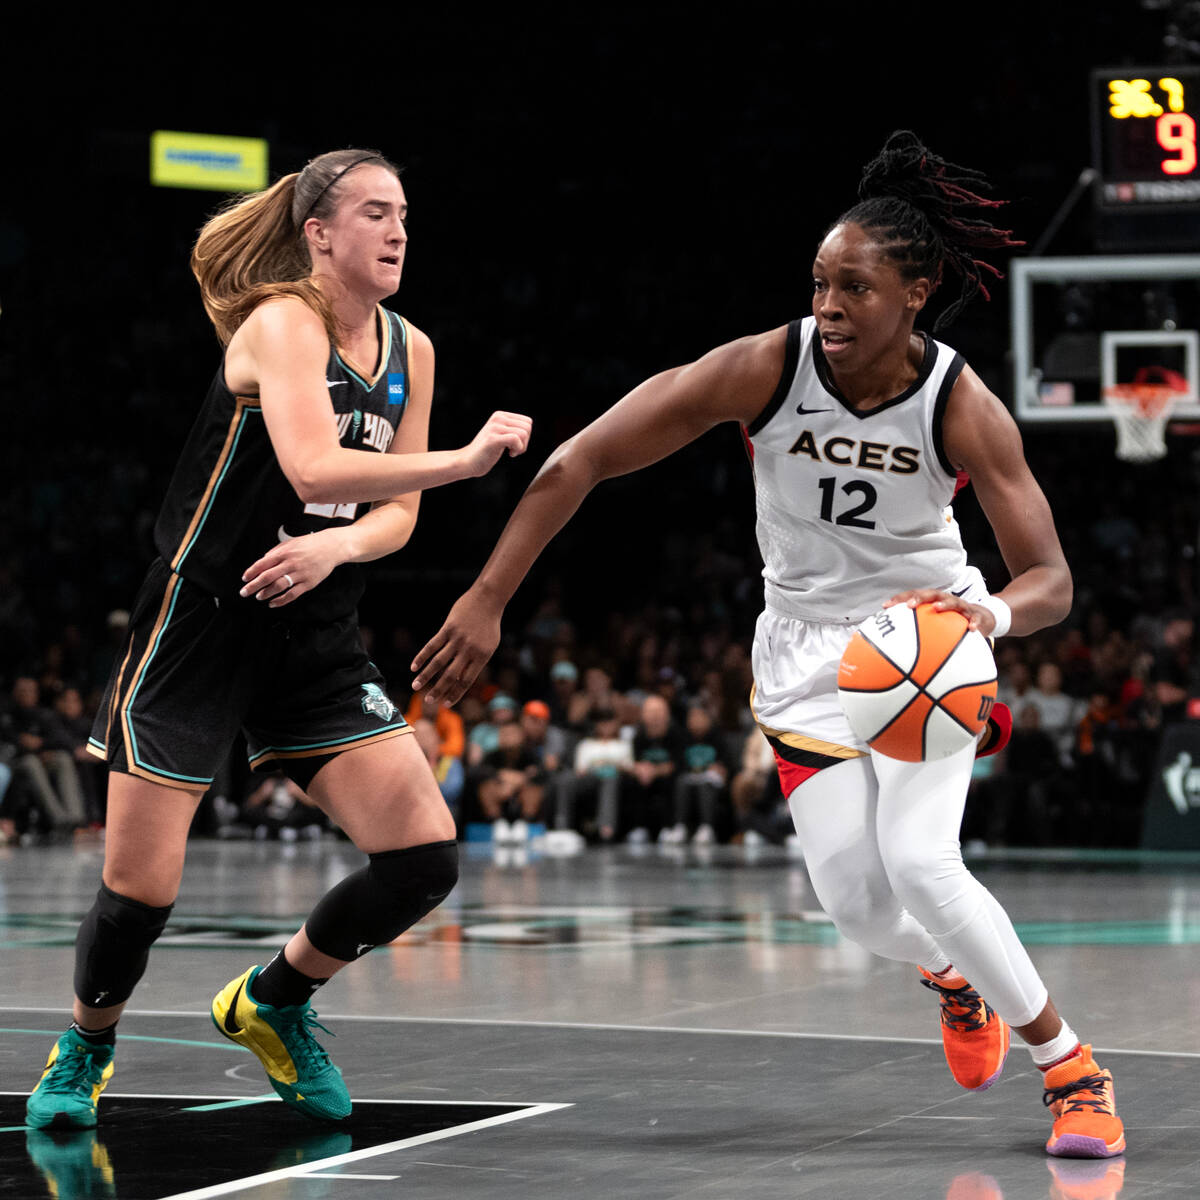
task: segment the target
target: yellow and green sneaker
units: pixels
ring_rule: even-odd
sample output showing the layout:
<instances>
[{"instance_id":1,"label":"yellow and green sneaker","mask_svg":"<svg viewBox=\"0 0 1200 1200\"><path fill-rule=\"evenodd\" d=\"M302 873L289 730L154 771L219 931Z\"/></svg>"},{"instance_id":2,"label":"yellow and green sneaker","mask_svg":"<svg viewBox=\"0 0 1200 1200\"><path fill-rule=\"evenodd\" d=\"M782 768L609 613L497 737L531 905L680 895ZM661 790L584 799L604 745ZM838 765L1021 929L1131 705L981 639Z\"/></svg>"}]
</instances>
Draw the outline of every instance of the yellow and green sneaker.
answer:
<instances>
[{"instance_id":1,"label":"yellow and green sneaker","mask_svg":"<svg viewBox=\"0 0 1200 1200\"><path fill-rule=\"evenodd\" d=\"M215 1026L226 1037L253 1052L263 1065L275 1091L285 1102L310 1117L320 1120L339 1120L351 1115L351 1099L340 1072L317 1041L312 1029L331 1032L319 1023L309 1004L281 1007L257 1003L251 993L252 983L262 968L254 966L224 987L213 1000L211 1014Z\"/></svg>"},{"instance_id":2,"label":"yellow and green sneaker","mask_svg":"<svg viewBox=\"0 0 1200 1200\"><path fill-rule=\"evenodd\" d=\"M91 1044L69 1028L53 1046L41 1078L28 1099L26 1109L26 1123L29 1128L88 1129L96 1126L98 1097L114 1073L114 1046Z\"/></svg>"}]
</instances>

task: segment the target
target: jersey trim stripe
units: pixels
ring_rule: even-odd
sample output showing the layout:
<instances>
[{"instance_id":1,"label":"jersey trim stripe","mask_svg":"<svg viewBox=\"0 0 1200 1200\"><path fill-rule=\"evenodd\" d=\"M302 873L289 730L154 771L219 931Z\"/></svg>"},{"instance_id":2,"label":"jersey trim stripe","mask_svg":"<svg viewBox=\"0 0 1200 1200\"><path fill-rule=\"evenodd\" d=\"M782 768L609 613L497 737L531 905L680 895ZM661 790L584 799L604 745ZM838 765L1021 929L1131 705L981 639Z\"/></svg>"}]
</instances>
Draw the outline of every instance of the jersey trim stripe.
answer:
<instances>
[{"instance_id":1,"label":"jersey trim stripe","mask_svg":"<svg viewBox=\"0 0 1200 1200\"><path fill-rule=\"evenodd\" d=\"M389 738L414 732L413 727L406 722L402 722L384 727L377 731L366 735L355 735L335 740L294 747L267 747L248 759L249 765L256 769L262 762L277 759L293 759L338 753Z\"/></svg>"},{"instance_id":2,"label":"jersey trim stripe","mask_svg":"<svg viewBox=\"0 0 1200 1200\"><path fill-rule=\"evenodd\" d=\"M239 395L235 399L235 407L227 432L224 444L190 523L170 564L172 570L177 571L190 551L200 533L215 500L217 491L231 463L247 417L252 413L261 414L261 403L258 399Z\"/></svg>"},{"instance_id":3,"label":"jersey trim stripe","mask_svg":"<svg viewBox=\"0 0 1200 1200\"><path fill-rule=\"evenodd\" d=\"M368 392L375 387L386 372L392 349L392 325L389 311L377 304L377 324L380 340L380 351L377 363L377 368L372 377L368 380L364 371L356 364L346 358L338 348L334 347L334 353L341 364Z\"/></svg>"},{"instance_id":4,"label":"jersey trim stripe","mask_svg":"<svg viewBox=\"0 0 1200 1200\"><path fill-rule=\"evenodd\" d=\"M126 756L130 772L156 782L173 782L170 786L195 788L196 785L210 785L213 777L194 777L157 769L143 762L139 757L130 711L151 660L156 652L172 616L181 591L182 576L172 575L167 584L157 619L148 639L148 644L131 681L127 697L120 708L125 736Z\"/></svg>"},{"instance_id":5,"label":"jersey trim stripe","mask_svg":"<svg viewBox=\"0 0 1200 1200\"><path fill-rule=\"evenodd\" d=\"M790 391L798 366L801 335L801 320L794 320L788 324L787 328L784 363L779 382L770 400L764 409L746 429L749 436L754 436L764 427L779 410Z\"/></svg>"},{"instance_id":6,"label":"jersey trim stripe","mask_svg":"<svg viewBox=\"0 0 1200 1200\"><path fill-rule=\"evenodd\" d=\"M934 339L922 331L915 331L924 341L924 351L916 379L902 393L869 410L861 411L854 408L837 388L827 361L820 347L819 331L814 329L811 345L814 371L819 382L826 392L836 399L846 412L860 420L867 420L909 399L924 387L936 364L938 355L938 346Z\"/></svg>"},{"instance_id":7,"label":"jersey trim stripe","mask_svg":"<svg viewBox=\"0 0 1200 1200\"><path fill-rule=\"evenodd\" d=\"M958 471L949 460L945 452L943 438L943 421L951 392L966 364L962 355L956 352L941 384L934 404L932 416L932 438L938 460L945 472L957 481Z\"/></svg>"}]
</instances>

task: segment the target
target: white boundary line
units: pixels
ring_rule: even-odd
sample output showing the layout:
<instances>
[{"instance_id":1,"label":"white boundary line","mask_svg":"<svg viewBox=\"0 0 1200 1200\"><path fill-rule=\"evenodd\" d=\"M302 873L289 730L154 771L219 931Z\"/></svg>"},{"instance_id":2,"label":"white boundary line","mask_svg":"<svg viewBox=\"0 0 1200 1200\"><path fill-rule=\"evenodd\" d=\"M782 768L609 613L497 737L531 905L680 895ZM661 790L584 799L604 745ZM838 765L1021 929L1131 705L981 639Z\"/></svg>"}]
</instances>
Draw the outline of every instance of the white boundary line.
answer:
<instances>
[{"instance_id":1,"label":"white boundary line","mask_svg":"<svg viewBox=\"0 0 1200 1200\"><path fill-rule=\"evenodd\" d=\"M206 1200L285 1179L303 1177L317 1171L325 1172L334 1167L359 1162L410 1147L426 1144L497 1126L517 1120L541 1115L572 1106L568 1104L542 1104L533 1107L421 1135L291 1167L277 1170L213 1186L170 1195L162 1200Z\"/></svg>"},{"instance_id":2,"label":"white boundary line","mask_svg":"<svg viewBox=\"0 0 1200 1200\"><path fill-rule=\"evenodd\" d=\"M689 1027L535 1020L431 1017L325 1013L324 1019L349 1022L376 1022L380 1023L458 1025L645 1033L688 1034L712 1036L773 1038L796 1040L820 1040L941 1046L941 1038L927 1038L792 1031ZM1094 1053L1136 1055L1170 1058L1200 1059L1200 1052L1188 1052L1106 1047L1096 1045ZM123 1019L131 1016L209 1018L209 1011L163 1010L130 1010L125 1011ZM65 1013L64 1009L0 1005L0 1012Z\"/></svg>"}]
</instances>

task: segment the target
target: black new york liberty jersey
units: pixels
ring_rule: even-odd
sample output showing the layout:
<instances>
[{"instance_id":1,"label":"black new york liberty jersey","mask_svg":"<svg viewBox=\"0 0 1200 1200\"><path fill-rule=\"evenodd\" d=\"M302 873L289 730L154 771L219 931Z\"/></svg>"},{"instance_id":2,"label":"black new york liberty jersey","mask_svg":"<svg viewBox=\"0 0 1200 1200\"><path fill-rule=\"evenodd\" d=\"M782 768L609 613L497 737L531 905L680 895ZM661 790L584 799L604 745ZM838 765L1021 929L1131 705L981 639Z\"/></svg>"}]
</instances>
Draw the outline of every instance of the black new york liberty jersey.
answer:
<instances>
[{"instance_id":1,"label":"black new york liberty jersey","mask_svg":"<svg viewBox=\"0 0 1200 1200\"><path fill-rule=\"evenodd\" d=\"M178 462L155 527L155 548L170 569L219 597L238 596L244 570L279 541L352 522L359 512L360 504L303 504L279 466L268 436L258 396L234 396L225 385L223 366L217 373ZM342 447L365 451L386 453L406 409L409 395L408 330L401 317L379 306L380 356L375 374L366 378L332 349L325 375ZM298 619L328 619L353 610L363 589L362 571L355 563L337 567L321 584L279 612Z\"/></svg>"}]
</instances>

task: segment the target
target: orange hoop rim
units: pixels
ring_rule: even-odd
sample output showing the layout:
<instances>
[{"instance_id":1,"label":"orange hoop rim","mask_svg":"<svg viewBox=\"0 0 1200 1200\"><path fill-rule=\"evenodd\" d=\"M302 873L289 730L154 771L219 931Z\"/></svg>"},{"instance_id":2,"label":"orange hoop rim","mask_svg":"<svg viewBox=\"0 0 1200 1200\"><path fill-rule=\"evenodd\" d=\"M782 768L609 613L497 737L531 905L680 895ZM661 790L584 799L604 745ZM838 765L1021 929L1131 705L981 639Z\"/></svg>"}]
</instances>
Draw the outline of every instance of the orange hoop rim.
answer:
<instances>
[{"instance_id":1,"label":"orange hoop rim","mask_svg":"<svg viewBox=\"0 0 1200 1200\"><path fill-rule=\"evenodd\" d=\"M1103 390L1104 401L1115 408L1126 410L1142 419L1150 420L1165 415L1174 402L1184 399L1187 394L1167 384L1144 382L1131 382L1105 386Z\"/></svg>"}]
</instances>

